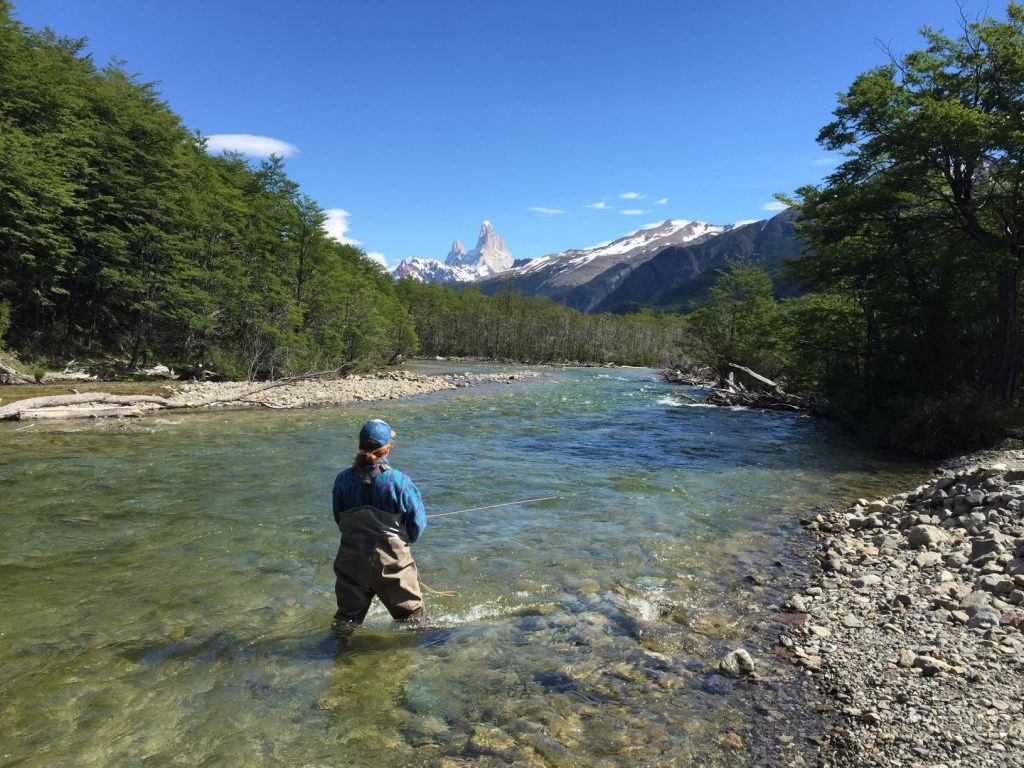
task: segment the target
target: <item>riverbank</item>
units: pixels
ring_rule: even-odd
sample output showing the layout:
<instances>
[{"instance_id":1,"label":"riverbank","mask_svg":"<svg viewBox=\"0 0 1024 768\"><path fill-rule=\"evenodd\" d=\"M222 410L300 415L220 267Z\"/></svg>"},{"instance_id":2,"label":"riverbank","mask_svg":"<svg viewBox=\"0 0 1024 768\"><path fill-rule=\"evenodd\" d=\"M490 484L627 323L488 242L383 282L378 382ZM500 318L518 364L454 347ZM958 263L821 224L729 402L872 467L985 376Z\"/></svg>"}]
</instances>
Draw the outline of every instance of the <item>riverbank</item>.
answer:
<instances>
[{"instance_id":1,"label":"riverbank","mask_svg":"<svg viewBox=\"0 0 1024 768\"><path fill-rule=\"evenodd\" d=\"M459 389L487 383L506 383L539 377L535 372L493 373L454 373L427 375L401 370L394 370L359 376L353 375L340 378L307 378L268 383L250 382L180 382L159 385L159 396L151 392L153 385L140 385L138 392L122 391L116 396L99 399L106 387L100 383L70 391L66 386L40 392L36 387L13 387L3 392L14 396L0 407L0 418L23 420L58 418L134 417L169 409L229 407L262 407L284 409L336 405L360 401L394 400ZM90 394L96 394L96 400L90 401Z\"/></svg>"},{"instance_id":2,"label":"riverbank","mask_svg":"<svg viewBox=\"0 0 1024 768\"><path fill-rule=\"evenodd\" d=\"M823 740L821 764L841 768L859 766L972 766L1024 766L1024 450L979 453L952 462L921 486L886 498L858 500L846 509L822 512L802 523L821 539L814 551L811 579L781 606L780 653L801 668L825 701L827 725Z\"/></svg>"}]
</instances>

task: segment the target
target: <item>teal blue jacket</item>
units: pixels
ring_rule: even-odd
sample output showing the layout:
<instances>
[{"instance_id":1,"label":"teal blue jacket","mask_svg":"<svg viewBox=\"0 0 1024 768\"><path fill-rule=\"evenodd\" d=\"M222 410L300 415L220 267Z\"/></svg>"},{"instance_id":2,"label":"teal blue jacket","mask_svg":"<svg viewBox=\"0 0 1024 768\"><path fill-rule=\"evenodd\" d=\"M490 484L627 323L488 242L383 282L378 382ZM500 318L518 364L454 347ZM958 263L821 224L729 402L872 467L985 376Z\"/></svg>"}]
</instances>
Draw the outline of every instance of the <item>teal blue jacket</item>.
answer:
<instances>
[{"instance_id":1,"label":"teal blue jacket","mask_svg":"<svg viewBox=\"0 0 1024 768\"><path fill-rule=\"evenodd\" d=\"M371 483L369 499L370 506L400 515L405 526L410 542L415 542L426 528L426 514L420 492L409 477L384 462L373 467L380 470ZM332 495L334 521L338 523L342 514L350 510L364 505L362 475L355 467L350 467L338 474L334 482Z\"/></svg>"}]
</instances>

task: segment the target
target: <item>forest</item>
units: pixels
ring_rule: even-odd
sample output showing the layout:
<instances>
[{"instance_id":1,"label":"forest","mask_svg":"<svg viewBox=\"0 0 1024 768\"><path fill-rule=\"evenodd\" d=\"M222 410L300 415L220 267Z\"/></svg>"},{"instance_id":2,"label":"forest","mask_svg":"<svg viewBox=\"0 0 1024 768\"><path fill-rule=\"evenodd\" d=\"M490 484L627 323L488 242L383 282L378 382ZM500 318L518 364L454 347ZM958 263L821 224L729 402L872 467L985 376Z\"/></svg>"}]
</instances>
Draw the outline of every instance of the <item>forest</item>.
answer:
<instances>
[{"instance_id":1,"label":"forest","mask_svg":"<svg viewBox=\"0 0 1024 768\"><path fill-rule=\"evenodd\" d=\"M751 264L737 263L719 277L707 300L684 316L646 311L628 315L589 315L506 288L487 298L476 289L393 281L379 263L327 236L324 211L288 177L281 158L254 162L233 154L210 155L201 134L186 127L157 90L115 63L97 67L81 41L27 28L13 18L10 3L0 3L0 345L29 364L72 359L112 359L127 372L157 362L175 366L200 366L237 378L270 378L316 370L347 370L385 365L416 355L469 356L525 362L582 362L703 367L720 376L728 362L746 365L798 392L818 391L830 401L832 414L895 445L931 455L988 443L1021 420L1017 409L1022 354L1020 304L1024 265L1024 6L1011 2L1005 20L963 20L955 38L924 29L924 47L857 76L817 138L822 147L844 158L824 181L781 197L799 210L803 255L788 264L786 278L804 286L803 296L776 302L770 279Z\"/></svg>"},{"instance_id":2,"label":"forest","mask_svg":"<svg viewBox=\"0 0 1024 768\"><path fill-rule=\"evenodd\" d=\"M940 455L989 444L1023 423L1018 405L1021 362L1021 284L1024 277L1024 5L1010 3L1006 20L963 20L956 38L924 29L924 47L862 73L840 97L831 121L820 130L819 144L845 158L821 185L807 185L785 200L801 210L797 231L806 240L803 255L787 264L788 277L803 284L806 294L796 299L774 302L768 277L749 265L736 265L720 279L707 305L688 316L691 352L714 368L728 358L784 380L795 389L820 391L831 401L833 414L858 427L871 430L884 441L926 455Z\"/></svg>"},{"instance_id":3,"label":"forest","mask_svg":"<svg viewBox=\"0 0 1024 768\"><path fill-rule=\"evenodd\" d=\"M187 128L151 84L139 80L115 63L98 68L85 50L87 42L29 30L12 18L10 4L0 4L0 341L24 359L115 358L129 371L153 362L204 367L235 377L262 378L306 371L388 364L421 351L427 354L465 354L530 361L585 360L655 364L666 359L675 338L672 323L648 314L625 319L621 328L613 318L590 318L552 304L507 294L488 300L473 291L461 296L443 287L395 286L385 270L357 248L333 241L322 228L325 213L288 176L278 157L255 164L236 154L208 155L203 138Z\"/></svg>"}]
</instances>

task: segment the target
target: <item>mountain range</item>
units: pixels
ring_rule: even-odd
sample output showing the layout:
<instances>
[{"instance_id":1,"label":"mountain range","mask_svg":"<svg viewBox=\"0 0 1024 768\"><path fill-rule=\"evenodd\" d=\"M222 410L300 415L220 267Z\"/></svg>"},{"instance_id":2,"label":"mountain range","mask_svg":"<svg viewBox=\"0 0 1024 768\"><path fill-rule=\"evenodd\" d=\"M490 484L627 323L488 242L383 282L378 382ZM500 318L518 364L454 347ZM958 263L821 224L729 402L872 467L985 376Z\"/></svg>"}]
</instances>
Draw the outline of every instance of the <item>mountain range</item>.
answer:
<instances>
[{"instance_id":1,"label":"mountain range","mask_svg":"<svg viewBox=\"0 0 1024 768\"><path fill-rule=\"evenodd\" d=\"M720 225L688 220L670 220L638 231L617 240L582 249L573 249L528 260L514 260L489 222L482 224L477 247L467 253L457 240L444 263L430 259L406 259L392 273L397 277L409 276L426 281L454 283L475 283L483 293L492 294L508 283L527 295L542 295L585 312L629 312L646 306L684 310L701 301L719 273L733 262L744 261L762 266L772 277L779 295L797 293L797 287L782 280L781 272L782 261L798 256L804 246L792 226L798 214L791 208L767 220Z\"/></svg>"}]
</instances>

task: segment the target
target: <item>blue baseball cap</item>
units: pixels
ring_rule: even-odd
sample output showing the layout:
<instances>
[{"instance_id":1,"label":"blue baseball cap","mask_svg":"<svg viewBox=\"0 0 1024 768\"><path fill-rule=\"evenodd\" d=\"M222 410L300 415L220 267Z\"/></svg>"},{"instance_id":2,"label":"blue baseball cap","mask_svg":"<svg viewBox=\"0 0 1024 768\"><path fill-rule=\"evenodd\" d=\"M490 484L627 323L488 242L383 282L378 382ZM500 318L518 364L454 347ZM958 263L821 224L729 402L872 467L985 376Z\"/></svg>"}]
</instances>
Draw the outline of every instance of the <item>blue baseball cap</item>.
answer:
<instances>
[{"instance_id":1,"label":"blue baseball cap","mask_svg":"<svg viewBox=\"0 0 1024 768\"><path fill-rule=\"evenodd\" d=\"M359 442L361 446L371 441L377 443L380 447L389 444L396 434L389 424L380 419L376 419L368 422L362 426L359 435Z\"/></svg>"}]
</instances>

